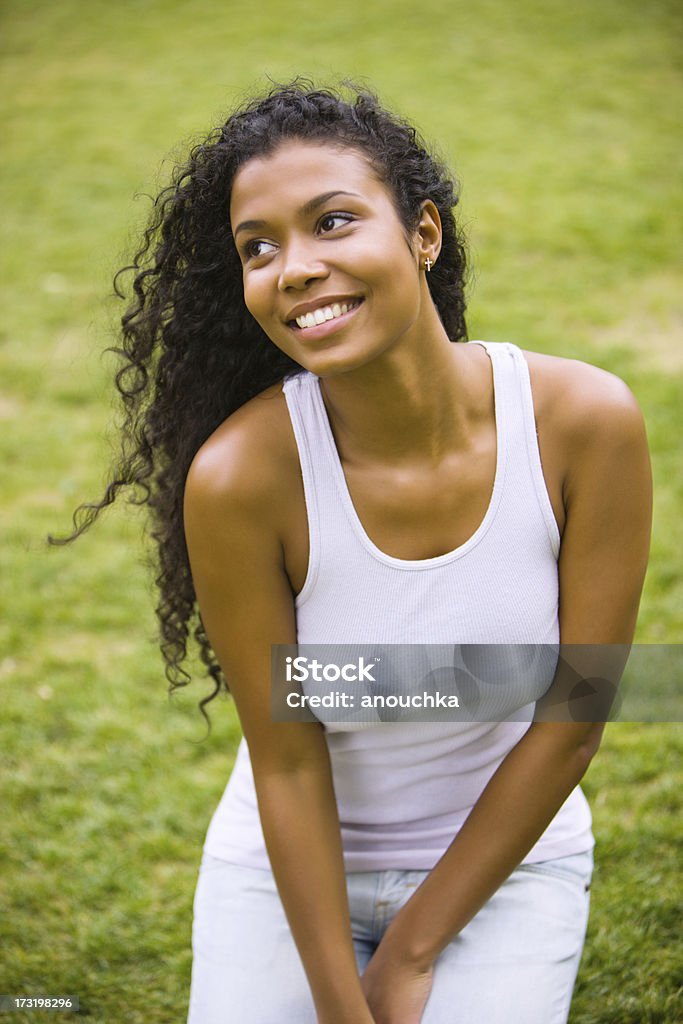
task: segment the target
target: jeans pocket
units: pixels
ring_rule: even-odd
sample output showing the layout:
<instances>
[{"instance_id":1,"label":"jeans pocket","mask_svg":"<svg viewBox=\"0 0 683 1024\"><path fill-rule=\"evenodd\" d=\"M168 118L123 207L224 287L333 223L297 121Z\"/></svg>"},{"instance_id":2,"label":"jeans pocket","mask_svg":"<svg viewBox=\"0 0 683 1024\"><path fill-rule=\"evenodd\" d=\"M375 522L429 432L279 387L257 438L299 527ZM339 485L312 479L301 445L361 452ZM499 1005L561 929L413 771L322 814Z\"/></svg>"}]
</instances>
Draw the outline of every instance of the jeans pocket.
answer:
<instances>
[{"instance_id":1,"label":"jeans pocket","mask_svg":"<svg viewBox=\"0 0 683 1024\"><path fill-rule=\"evenodd\" d=\"M516 870L528 873L544 875L573 883L582 888L586 892L590 890L593 870L593 855L591 850L580 853L533 863L522 863Z\"/></svg>"}]
</instances>

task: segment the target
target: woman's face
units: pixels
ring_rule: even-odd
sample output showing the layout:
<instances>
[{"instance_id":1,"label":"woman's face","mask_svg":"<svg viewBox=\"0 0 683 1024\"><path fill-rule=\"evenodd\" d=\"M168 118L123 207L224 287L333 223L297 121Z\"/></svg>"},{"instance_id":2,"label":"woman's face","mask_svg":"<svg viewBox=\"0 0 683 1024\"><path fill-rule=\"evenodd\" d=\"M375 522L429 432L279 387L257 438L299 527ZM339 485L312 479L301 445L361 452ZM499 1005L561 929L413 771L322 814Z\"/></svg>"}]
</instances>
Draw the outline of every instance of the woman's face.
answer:
<instances>
[{"instance_id":1,"label":"woman's face","mask_svg":"<svg viewBox=\"0 0 683 1024\"><path fill-rule=\"evenodd\" d=\"M233 234L243 267L244 298L247 308L274 344L298 363L320 376L363 365L415 331L425 302L432 303L420 266L424 258L419 228L410 245L387 188L377 178L366 158L357 150L320 143L290 141L266 157L253 159L239 169L233 184L230 213Z\"/></svg>"}]
</instances>

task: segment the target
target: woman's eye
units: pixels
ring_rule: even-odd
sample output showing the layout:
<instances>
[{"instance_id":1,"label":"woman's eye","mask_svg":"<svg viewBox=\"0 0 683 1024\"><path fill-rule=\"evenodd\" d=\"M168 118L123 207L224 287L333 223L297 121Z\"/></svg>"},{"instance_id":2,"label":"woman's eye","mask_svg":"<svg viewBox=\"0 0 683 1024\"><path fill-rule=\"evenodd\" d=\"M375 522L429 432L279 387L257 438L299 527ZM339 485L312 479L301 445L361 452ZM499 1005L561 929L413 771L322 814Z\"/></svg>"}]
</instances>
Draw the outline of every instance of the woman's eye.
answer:
<instances>
[{"instance_id":1,"label":"woman's eye","mask_svg":"<svg viewBox=\"0 0 683 1024\"><path fill-rule=\"evenodd\" d=\"M319 224L321 231L325 232L334 230L336 227L343 226L351 221L352 219L351 215L339 213L331 213L333 214L328 214L321 218Z\"/></svg>"},{"instance_id":2,"label":"woman's eye","mask_svg":"<svg viewBox=\"0 0 683 1024\"><path fill-rule=\"evenodd\" d=\"M266 255L274 248L273 244L261 239L255 239L246 243L244 247L244 252L247 257L251 259Z\"/></svg>"}]
</instances>

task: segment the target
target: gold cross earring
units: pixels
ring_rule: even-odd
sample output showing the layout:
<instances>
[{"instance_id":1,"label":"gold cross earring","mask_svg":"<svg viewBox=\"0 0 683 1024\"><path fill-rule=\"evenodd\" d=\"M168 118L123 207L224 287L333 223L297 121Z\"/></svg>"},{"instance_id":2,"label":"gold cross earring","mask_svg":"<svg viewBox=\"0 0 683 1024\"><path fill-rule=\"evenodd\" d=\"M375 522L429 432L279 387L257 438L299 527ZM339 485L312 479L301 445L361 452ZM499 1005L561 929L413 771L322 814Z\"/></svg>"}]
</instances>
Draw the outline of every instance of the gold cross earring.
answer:
<instances>
[{"instance_id":1,"label":"gold cross earring","mask_svg":"<svg viewBox=\"0 0 683 1024\"><path fill-rule=\"evenodd\" d=\"M430 272L433 263L431 259L427 258L425 261L425 267L427 272Z\"/></svg>"}]
</instances>

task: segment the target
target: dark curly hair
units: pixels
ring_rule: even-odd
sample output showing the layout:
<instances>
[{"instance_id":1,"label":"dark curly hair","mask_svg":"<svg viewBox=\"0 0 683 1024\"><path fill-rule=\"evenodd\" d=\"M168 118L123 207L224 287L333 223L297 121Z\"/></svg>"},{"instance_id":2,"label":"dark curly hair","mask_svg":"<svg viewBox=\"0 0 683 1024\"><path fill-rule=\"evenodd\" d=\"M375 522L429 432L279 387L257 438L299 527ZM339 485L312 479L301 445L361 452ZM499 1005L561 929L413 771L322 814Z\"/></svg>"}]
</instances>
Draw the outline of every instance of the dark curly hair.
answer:
<instances>
[{"instance_id":1,"label":"dark curly hair","mask_svg":"<svg viewBox=\"0 0 683 1024\"><path fill-rule=\"evenodd\" d=\"M197 451L221 423L248 400L300 367L271 342L244 306L241 265L230 229L229 209L234 175L248 160L273 152L283 140L298 139L334 142L361 152L388 188L406 234L418 227L423 201L432 199L441 216L443 235L439 259L427 278L431 295L450 341L465 341L465 244L452 212L458 200L456 182L442 162L429 154L413 126L384 109L372 91L346 84L341 89L315 88L309 80L298 78L247 102L190 151L188 162L174 170L171 182L157 197L140 246L131 263L118 272L114 280L115 293L123 299L122 277L132 274L132 298L122 320L122 342L111 350L123 361L114 378L124 407L120 453L100 502L81 504L73 515L73 533L67 538L48 537L51 544L65 544L77 538L128 487L130 503L149 506L151 534L155 543L160 641L170 693L191 681L185 663L190 631L198 644L201 658L215 685L213 692L198 703L205 718L204 706L228 686L205 633L197 603L184 536L183 495L188 470Z\"/></svg>"}]
</instances>

